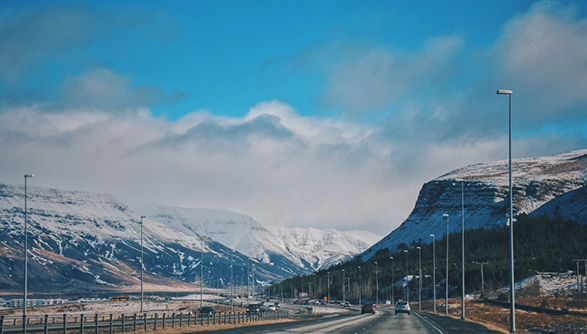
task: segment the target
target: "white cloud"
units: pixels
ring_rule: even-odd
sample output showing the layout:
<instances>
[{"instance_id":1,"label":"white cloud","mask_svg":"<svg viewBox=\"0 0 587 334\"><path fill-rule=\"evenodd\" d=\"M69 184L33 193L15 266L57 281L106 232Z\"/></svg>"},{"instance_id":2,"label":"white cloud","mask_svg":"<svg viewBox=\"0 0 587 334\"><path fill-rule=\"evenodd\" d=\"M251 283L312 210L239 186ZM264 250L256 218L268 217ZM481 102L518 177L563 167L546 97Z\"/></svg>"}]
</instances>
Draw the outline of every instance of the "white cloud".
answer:
<instances>
[{"instance_id":1,"label":"white cloud","mask_svg":"<svg viewBox=\"0 0 587 334\"><path fill-rule=\"evenodd\" d=\"M551 120L559 120L565 117L573 117L580 113L585 121L585 108L587 108L587 18L578 18L575 6L564 7L556 2L544 1L534 5L528 13L514 19L505 27L503 35L496 45L497 61L497 68L504 82L508 83L525 104L524 120L534 124Z\"/></svg>"},{"instance_id":2,"label":"white cloud","mask_svg":"<svg viewBox=\"0 0 587 334\"><path fill-rule=\"evenodd\" d=\"M420 94L428 91L436 85L441 80L451 74L446 70L450 69L455 58L462 46L462 39L456 36L449 36L428 41L420 52L416 53L369 47L364 48L361 52L354 51L349 54L349 58L334 68L328 75L328 82L323 98L326 105L330 107L342 107L347 113L360 115L377 113L390 108L415 91Z\"/></svg>"}]
</instances>

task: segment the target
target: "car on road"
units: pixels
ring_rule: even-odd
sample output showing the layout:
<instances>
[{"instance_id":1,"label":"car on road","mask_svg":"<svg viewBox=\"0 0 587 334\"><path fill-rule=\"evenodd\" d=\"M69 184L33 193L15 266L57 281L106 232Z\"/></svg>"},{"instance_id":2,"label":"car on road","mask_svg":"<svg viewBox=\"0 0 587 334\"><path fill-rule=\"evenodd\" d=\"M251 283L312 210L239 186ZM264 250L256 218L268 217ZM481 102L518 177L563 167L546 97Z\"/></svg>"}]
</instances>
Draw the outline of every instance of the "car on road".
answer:
<instances>
[{"instance_id":1,"label":"car on road","mask_svg":"<svg viewBox=\"0 0 587 334\"><path fill-rule=\"evenodd\" d=\"M260 305L258 304L250 304L247 306L246 313L251 314L261 313L260 312Z\"/></svg>"},{"instance_id":2,"label":"car on road","mask_svg":"<svg viewBox=\"0 0 587 334\"><path fill-rule=\"evenodd\" d=\"M398 301L395 306L395 312L396 316L398 313L407 313L409 316L411 312L411 310L410 305L405 301Z\"/></svg>"},{"instance_id":3,"label":"car on road","mask_svg":"<svg viewBox=\"0 0 587 334\"><path fill-rule=\"evenodd\" d=\"M215 313L215 309L212 307L208 306L204 306L199 309L198 314L202 316L213 316Z\"/></svg>"},{"instance_id":4,"label":"car on road","mask_svg":"<svg viewBox=\"0 0 587 334\"><path fill-rule=\"evenodd\" d=\"M345 307L351 307L351 306L350 302L346 301L345 302L341 302L340 306L347 308Z\"/></svg>"},{"instance_id":5,"label":"car on road","mask_svg":"<svg viewBox=\"0 0 587 334\"><path fill-rule=\"evenodd\" d=\"M363 304L361 310L361 314L368 313L376 314L374 313L376 312L375 310L376 308L374 304L370 303L365 303L367 304Z\"/></svg>"}]
</instances>

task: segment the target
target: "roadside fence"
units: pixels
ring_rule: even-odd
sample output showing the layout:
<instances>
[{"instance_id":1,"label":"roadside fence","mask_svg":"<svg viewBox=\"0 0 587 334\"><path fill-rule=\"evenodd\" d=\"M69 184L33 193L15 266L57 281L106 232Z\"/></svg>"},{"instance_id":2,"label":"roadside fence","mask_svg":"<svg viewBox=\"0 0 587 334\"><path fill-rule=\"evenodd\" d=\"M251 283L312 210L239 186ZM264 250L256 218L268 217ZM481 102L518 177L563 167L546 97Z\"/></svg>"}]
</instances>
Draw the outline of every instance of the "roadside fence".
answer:
<instances>
[{"instance_id":1,"label":"roadside fence","mask_svg":"<svg viewBox=\"0 0 587 334\"><path fill-rule=\"evenodd\" d=\"M281 319L286 318L290 315L284 311L268 311L256 313L236 312L215 313L211 315L201 315L189 313L168 313L116 314L75 314L27 316L25 320L24 316L8 316L0 315L0 334L25 333L39 333L60 332L64 334L70 333L89 334L120 333L133 332L139 330L146 331L161 331L171 328L197 326L206 326L222 324L240 324Z\"/></svg>"}]
</instances>

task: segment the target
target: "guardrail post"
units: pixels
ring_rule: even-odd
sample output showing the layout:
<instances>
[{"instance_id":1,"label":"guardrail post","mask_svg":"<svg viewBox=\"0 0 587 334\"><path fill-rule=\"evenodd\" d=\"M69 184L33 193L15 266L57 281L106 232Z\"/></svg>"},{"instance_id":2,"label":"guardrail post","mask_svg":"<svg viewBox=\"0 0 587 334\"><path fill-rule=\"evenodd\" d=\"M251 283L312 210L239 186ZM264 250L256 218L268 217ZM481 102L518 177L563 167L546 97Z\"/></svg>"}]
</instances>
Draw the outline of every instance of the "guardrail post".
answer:
<instances>
[{"instance_id":1,"label":"guardrail post","mask_svg":"<svg viewBox=\"0 0 587 334\"><path fill-rule=\"evenodd\" d=\"M180 317L179 321L179 325L180 329L182 326L183 318L183 314L184 313L180 312L179 317Z\"/></svg>"},{"instance_id":2,"label":"guardrail post","mask_svg":"<svg viewBox=\"0 0 587 334\"><path fill-rule=\"evenodd\" d=\"M145 313L143 313L143 328L146 333L147 330L147 314Z\"/></svg>"},{"instance_id":3,"label":"guardrail post","mask_svg":"<svg viewBox=\"0 0 587 334\"><path fill-rule=\"evenodd\" d=\"M66 318L66 314L63 314L63 334L66 334L67 324Z\"/></svg>"},{"instance_id":4,"label":"guardrail post","mask_svg":"<svg viewBox=\"0 0 587 334\"><path fill-rule=\"evenodd\" d=\"M48 332L48 315L46 315L48 314L44 315L44 333L47 334Z\"/></svg>"},{"instance_id":5,"label":"guardrail post","mask_svg":"<svg viewBox=\"0 0 587 334\"><path fill-rule=\"evenodd\" d=\"M82 314L80 314L80 334L83 334L84 332L84 315Z\"/></svg>"},{"instance_id":6,"label":"guardrail post","mask_svg":"<svg viewBox=\"0 0 587 334\"><path fill-rule=\"evenodd\" d=\"M98 334L98 314L96 313L94 317L95 333L96 334Z\"/></svg>"},{"instance_id":7,"label":"guardrail post","mask_svg":"<svg viewBox=\"0 0 587 334\"><path fill-rule=\"evenodd\" d=\"M166 319L166 315L164 312L162 315L162 329L165 330Z\"/></svg>"},{"instance_id":8,"label":"guardrail post","mask_svg":"<svg viewBox=\"0 0 587 334\"><path fill-rule=\"evenodd\" d=\"M112 334L113 334L113 316L111 313L109 316L109 333Z\"/></svg>"},{"instance_id":9,"label":"guardrail post","mask_svg":"<svg viewBox=\"0 0 587 334\"><path fill-rule=\"evenodd\" d=\"M210 324L210 316L208 313L207 320L207 326L211 325Z\"/></svg>"},{"instance_id":10,"label":"guardrail post","mask_svg":"<svg viewBox=\"0 0 587 334\"><path fill-rule=\"evenodd\" d=\"M191 312L188 312L188 315L187 326L190 327L191 317ZM1 332L0 334L2 334Z\"/></svg>"},{"instance_id":11,"label":"guardrail post","mask_svg":"<svg viewBox=\"0 0 587 334\"><path fill-rule=\"evenodd\" d=\"M172 313L172 329L175 328L175 313Z\"/></svg>"},{"instance_id":12,"label":"guardrail post","mask_svg":"<svg viewBox=\"0 0 587 334\"><path fill-rule=\"evenodd\" d=\"M122 332L123 333L125 333L125 316L123 313L121 316Z\"/></svg>"},{"instance_id":13,"label":"guardrail post","mask_svg":"<svg viewBox=\"0 0 587 334\"><path fill-rule=\"evenodd\" d=\"M133 316L133 331L135 331L136 333L137 328L136 330L137 326L137 315L136 312Z\"/></svg>"},{"instance_id":14,"label":"guardrail post","mask_svg":"<svg viewBox=\"0 0 587 334\"><path fill-rule=\"evenodd\" d=\"M0 315L0 334L3 334L4 317L4 316L5 315Z\"/></svg>"}]
</instances>

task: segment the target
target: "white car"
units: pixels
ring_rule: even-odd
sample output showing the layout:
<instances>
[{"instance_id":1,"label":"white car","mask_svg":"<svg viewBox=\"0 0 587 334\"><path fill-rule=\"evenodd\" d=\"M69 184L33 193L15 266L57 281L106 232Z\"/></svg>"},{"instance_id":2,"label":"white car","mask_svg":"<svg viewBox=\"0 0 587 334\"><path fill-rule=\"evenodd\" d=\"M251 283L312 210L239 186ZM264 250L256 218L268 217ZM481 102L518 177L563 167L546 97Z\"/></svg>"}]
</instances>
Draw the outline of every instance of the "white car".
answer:
<instances>
[{"instance_id":1,"label":"white car","mask_svg":"<svg viewBox=\"0 0 587 334\"><path fill-rule=\"evenodd\" d=\"M396 316L398 313L407 313L409 316L411 312L411 310L410 305L405 301L398 301L395 306L395 312Z\"/></svg>"}]
</instances>

